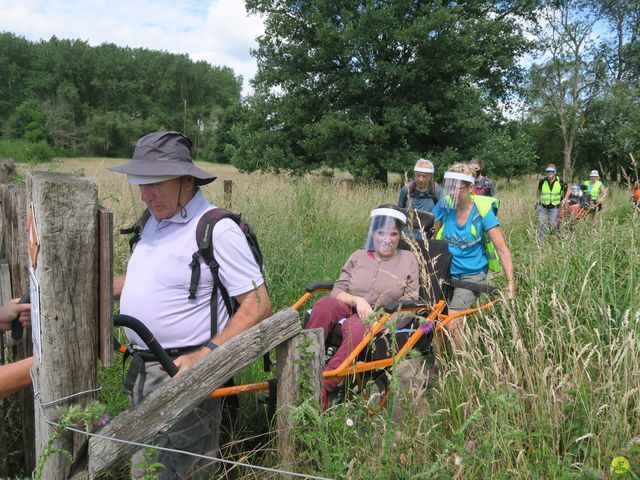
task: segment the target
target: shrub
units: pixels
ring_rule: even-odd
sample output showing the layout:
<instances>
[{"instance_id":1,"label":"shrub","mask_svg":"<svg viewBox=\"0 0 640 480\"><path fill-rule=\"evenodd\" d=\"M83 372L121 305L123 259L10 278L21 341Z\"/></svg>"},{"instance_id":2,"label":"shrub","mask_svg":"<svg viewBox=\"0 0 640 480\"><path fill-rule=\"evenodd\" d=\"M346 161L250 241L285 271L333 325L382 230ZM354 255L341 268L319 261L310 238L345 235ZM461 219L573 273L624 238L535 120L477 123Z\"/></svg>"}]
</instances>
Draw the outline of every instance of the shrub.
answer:
<instances>
[{"instance_id":1,"label":"shrub","mask_svg":"<svg viewBox=\"0 0 640 480\"><path fill-rule=\"evenodd\" d=\"M32 142L25 140L0 140L0 156L13 158L16 162L23 162L35 164L51 161L55 155L53 148L46 141Z\"/></svg>"}]
</instances>

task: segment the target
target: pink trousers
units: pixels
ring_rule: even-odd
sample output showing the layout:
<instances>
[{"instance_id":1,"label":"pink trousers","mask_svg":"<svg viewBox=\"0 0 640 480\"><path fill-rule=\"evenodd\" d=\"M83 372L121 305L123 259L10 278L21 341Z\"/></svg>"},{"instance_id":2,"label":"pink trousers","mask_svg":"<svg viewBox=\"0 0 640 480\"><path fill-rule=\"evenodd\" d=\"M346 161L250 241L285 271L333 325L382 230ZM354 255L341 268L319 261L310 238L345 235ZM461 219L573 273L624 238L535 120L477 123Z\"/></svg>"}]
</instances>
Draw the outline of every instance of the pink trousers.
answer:
<instances>
[{"instance_id":1,"label":"pink trousers","mask_svg":"<svg viewBox=\"0 0 640 480\"><path fill-rule=\"evenodd\" d=\"M328 296L320 299L313 307L310 319L305 328L309 329L322 328L324 332L324 339L326 341L331 331L340 320L345 319L341 326L343 341L334 355L327 363L324 368L325 371L332 370L338 367L348 356L355 348L365 335L367 328L360 319L357 314L349 306L333 297ZM324 383L323 402L327 392L333 391L341 381L340 377L335 379L325 379Z\"/></svg>"}]
</instances>

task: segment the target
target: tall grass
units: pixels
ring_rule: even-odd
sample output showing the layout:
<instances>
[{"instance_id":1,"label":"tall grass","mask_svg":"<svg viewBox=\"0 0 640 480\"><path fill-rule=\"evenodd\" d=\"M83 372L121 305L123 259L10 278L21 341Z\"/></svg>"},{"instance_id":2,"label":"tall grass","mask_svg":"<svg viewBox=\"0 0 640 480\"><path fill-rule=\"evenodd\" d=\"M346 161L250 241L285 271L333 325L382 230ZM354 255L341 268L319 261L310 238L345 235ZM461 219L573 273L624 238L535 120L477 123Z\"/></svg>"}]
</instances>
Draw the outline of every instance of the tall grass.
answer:
<instances>
[{"instance_id":1,"label":"tall grass","mask_svg":"<svg viewBox=\"0 0 640 480\"><path fill-rule=\"evenodd\" d=\"M514 259L517 299L468 318L466 352L446 365L434 385L410 398L405 418L392 422L391 408L371 418L358 401L334 407L322 416L300 413L300 424L296 434L303 453L294 469L339 478L596 478L607 475L612 456L627 455L635 471L640 474L640 362L638 336L640 317L640 247L638 214L632 214L627 192L613 189L606 212L548 239L545 245L537 244L534 193L537 179L524 179L505 186L498 192L503 204L499 216ZM396 199L397 191L391 188L353 186L345 182L310 177L294 178L257 174L241 175L229 167L210 166L221 178L203 191L215 204L223 205L222 179L234 179L232 209L243 213L256 229L265 257L265 266L275 310L292 304L310 281L335 279L348 255L363 244L371 208ZM81 169L97 181L102 202L115 211L116 225L125 225L134 220L128 187L121 176L105 173L106 162L71 161L55 164L51 168L68 171ZM127 250L125 239L117 239L116 271L125 271ZM108 382L117 384L116 367L103 373ZM253 400L245 401L242 408L260 410ZM256 366L243 379L261 377ZM250 472L244 472L245 478L258 478ZM398 405L407 399L392 398Z\"/></svg>"}]
</instances>

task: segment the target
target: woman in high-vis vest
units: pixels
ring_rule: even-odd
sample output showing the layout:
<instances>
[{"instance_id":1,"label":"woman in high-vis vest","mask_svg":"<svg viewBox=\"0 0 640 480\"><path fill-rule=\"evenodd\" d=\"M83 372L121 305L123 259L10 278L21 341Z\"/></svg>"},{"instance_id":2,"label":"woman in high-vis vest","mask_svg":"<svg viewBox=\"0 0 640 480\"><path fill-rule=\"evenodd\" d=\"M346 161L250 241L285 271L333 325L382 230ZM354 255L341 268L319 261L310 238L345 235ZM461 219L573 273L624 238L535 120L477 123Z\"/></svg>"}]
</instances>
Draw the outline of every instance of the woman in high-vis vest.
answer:
<instances>
[{"instance_id":1,"label":"woman in high-vis vest","mask_svg":"<svg viewBox=\"0 0 640 480\"><path fill-rule=\"evenodd\" d=\"M590 173L590 177L589 181L585 182L587 188L587 192L591 198L591 202L595 207L598 211L602 209L603 203L606 196L606 190L603 184L600 180L599 172L596 170L592 170Z\"/></svg>"},{"instance_id":2,"label":"woman in high-vis vest","mask_svg":"<svg viewBox=\"0 0 640 480\"><path fill-rule=\"evenodd\" d=\"M567 186L556 176L556 168L555 164L549 164L545 169L545 177L539 182L537 191L536 200L538 215L538 229L539 241L543 243L548 233L552 234L557 232L558 228L558 214L567 193Z\"/></svg>"},{"instance_id":3,"label":"woman in high-vis vest","mask_svg":"<svg viewBox=\"0 0 640 480\"><path fill-rule=\"evenodd\" d=\"M493 261L490 257L497 255L499 263L507 278L507 287L504 293L507 299L513 299L515 292L515 287L511 255L501 230L499 221L490 205L496 199L472 194L472 189L475 181L474 172L468 164L455 164L445 173L441 199L433 211L436 217L434 228L436 238L446 241L452 257L450 272L452 278L468 283L484 284ZM467 310L479 296L479 292L456 286L448 302L449 314ZM445 324L453 352L459 351L463 347L465 318L459 317ZM442 348L441 342L437 340L437 348Z\"/></svg>"}]
</instances>

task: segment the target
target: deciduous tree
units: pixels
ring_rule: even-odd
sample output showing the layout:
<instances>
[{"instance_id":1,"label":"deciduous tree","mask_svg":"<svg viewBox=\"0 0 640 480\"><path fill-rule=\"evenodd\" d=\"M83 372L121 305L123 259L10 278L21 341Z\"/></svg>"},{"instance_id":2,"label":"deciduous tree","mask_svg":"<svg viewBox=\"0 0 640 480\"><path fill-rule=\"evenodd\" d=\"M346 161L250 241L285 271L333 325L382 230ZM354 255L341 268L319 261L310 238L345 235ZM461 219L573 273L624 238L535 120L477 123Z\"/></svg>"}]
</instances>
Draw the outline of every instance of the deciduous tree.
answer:
<instances>
[{"instance_id":1,"label":"deciduous tree","mask_svg":"<svg viewBox=\"0 0 640 480\"><path fill-rule=\"evenodd\" d=\"M464 155L483 142L500 116L496 104L509 90L518 73L516 58L527 49L519 20L531 15L536 1L475 1L455 2L400 0L391 1L267 0L246 0L248 12L265 15L266 29L254 54L259 62L254 84L256 93L249 103L250 119L234 128L233 162L241 168L305 171L323 166L345 168L357 177L385 181L387 170L401 171L414 163L417 156L428 151L437 152L453 149Z\"/></svg>"}]
</instances>

